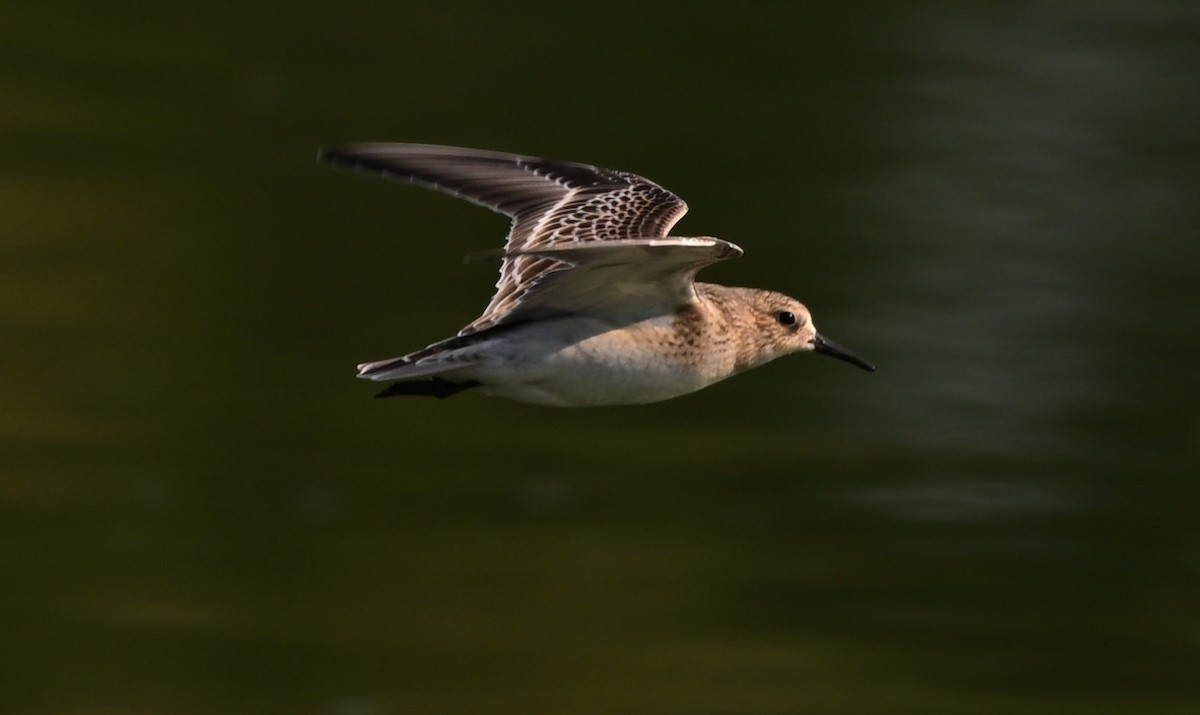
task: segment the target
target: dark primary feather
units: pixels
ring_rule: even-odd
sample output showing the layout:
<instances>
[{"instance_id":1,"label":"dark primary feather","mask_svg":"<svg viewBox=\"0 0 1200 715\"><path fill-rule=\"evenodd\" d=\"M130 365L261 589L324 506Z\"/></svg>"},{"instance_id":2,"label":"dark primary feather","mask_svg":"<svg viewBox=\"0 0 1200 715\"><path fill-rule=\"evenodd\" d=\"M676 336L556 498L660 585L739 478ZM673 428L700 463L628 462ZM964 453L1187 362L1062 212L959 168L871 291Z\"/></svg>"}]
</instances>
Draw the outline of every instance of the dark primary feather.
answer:
<instances>
[{"instance_id":1,"label":"dark primary feather","mask_svg":"<svg viewBox=\"0 0 1200 715\"><path fill-rule=\"evenodd\" d=\"M515 255L518 251L557 245L665 237L688 208L680 198L655 183L631 173L574 163L483 150L419 144L369 143L321 150L320 161L411 183L454 195L513 218L506 244L504 256L495 293L482 315L459 333L470 334L502 323L543 277L568 268L563 262L534 255Z\"/></svg>"},{"instance_id":2,"label":"dark primary feather","mask_svg":"<svg viewBox=\"0 0 1200 715\"><path fill-rule=\"evenodd\" d=\"M634 174L592 166L482 150L427 145L378 143L353 145L322 150L318 158L324 162L409 182L459 197L514 218L507 249L518 249L530 240L538 244L562 241L609 240L665 236L686 211L686 204L674 194L652 182Z\"/></svg>"}]
</instances>

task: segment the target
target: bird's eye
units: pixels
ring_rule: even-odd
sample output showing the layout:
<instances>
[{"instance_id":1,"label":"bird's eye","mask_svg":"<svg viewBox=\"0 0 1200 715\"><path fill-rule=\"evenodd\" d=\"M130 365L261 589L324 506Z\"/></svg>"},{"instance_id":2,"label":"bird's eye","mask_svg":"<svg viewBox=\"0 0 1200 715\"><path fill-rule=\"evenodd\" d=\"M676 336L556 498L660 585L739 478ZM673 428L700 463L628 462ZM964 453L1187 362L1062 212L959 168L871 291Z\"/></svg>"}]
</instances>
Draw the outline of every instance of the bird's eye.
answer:
<instances>
[{"instance_id":1,"label":"bird's eye","mask_svg":"<svg viewBox=\"0 0 1200 715\"><path fill-rule=\"evenodd\" d=\"M778 321L781 325L788 326L796 325L796 317L792 312L786 311L779 311L776 315Z\"/></svg>"}]
</instances>

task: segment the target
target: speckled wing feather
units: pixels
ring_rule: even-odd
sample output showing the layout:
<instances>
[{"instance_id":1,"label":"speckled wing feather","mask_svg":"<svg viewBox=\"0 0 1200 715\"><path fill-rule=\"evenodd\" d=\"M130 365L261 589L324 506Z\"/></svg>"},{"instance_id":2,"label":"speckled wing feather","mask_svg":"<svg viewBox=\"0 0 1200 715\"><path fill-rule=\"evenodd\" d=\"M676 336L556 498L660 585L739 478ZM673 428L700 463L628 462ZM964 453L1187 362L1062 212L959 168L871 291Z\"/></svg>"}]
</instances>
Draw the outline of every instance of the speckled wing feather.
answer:
<instances>
[{"instance_id":1,"label":"speckled wing feather","mask_svg":"<svg viewBox=\"0 0 1200 715\"><path fill-rule=\"evenodd\" d=\"M687 210L686 204L671 192L650 181L630 173L580 164L488 151L432 145L379 143L353 145L321 151L322 161L409 182L459 197L511 217L512 225L505 245L496 291L483 314L460 332L461 336L514 320L514 312L545 277L568 268L569 264L536 250L592 242L619 241L665 237Z\"/></svg>"}]
</instances>

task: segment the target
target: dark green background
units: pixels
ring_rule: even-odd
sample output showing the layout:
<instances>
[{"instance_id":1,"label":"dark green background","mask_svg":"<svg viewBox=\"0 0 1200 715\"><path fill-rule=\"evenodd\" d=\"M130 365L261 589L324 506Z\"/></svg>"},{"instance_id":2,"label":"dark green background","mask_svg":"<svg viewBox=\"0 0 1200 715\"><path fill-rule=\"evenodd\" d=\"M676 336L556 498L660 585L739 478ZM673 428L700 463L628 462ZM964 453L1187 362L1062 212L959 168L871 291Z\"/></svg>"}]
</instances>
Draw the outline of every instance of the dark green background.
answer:
<instances>
[{"instance_id":1,"label":"dark green background","mask_svg":"<svg viewBox=\"0 0 1200 715\"><path fill-rule=\"evenodd\" d=\"M0 6L0 336L0 712L13 714L802 713L1195 713L1200 706L1200 284L1200 12L1193 3L1126 0L1103 3L557 3L9 3ZM746 248L746 258L705 271L705 280L777 289L805 300L822 331L880 366L874 375L814 356L788 358L695 395L645 407L554 411L467 394L449 401L369 399L374 386L353 379L354 363L402 353L453 333L482 309L495 277L488 266L460 266L462 254L499 246L506 221L443 196L316 166L317 146L363 140L450 143L584 161L639 172L680 193L693 207L678 233L721 236Z\"/></svg>"}]
</instances>

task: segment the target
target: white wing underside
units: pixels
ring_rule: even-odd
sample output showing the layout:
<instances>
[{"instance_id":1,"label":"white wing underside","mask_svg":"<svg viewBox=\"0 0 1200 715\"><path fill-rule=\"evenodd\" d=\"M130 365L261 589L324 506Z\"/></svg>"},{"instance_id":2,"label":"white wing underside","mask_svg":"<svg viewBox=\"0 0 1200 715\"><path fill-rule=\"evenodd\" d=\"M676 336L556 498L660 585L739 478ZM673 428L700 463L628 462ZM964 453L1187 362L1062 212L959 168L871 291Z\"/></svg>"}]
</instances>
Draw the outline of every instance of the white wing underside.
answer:
<instances>
[{"instance_id":1,"label":"white wing underside","mask_svg":"<svg viewBox=\"0 0 1200 715\"><path fill-rule=\"evenodd\" d=\"M519 321L569 313L609 320L615 323L671 313L695 299L694 274L705 266L741 255L742 250L730 242L708 237L667 237L652 239L631 239L537 248L518 254L552 259L560 265L540 276L538 283L508 314L508 320Z\"/></svg>"}]
</instances>

